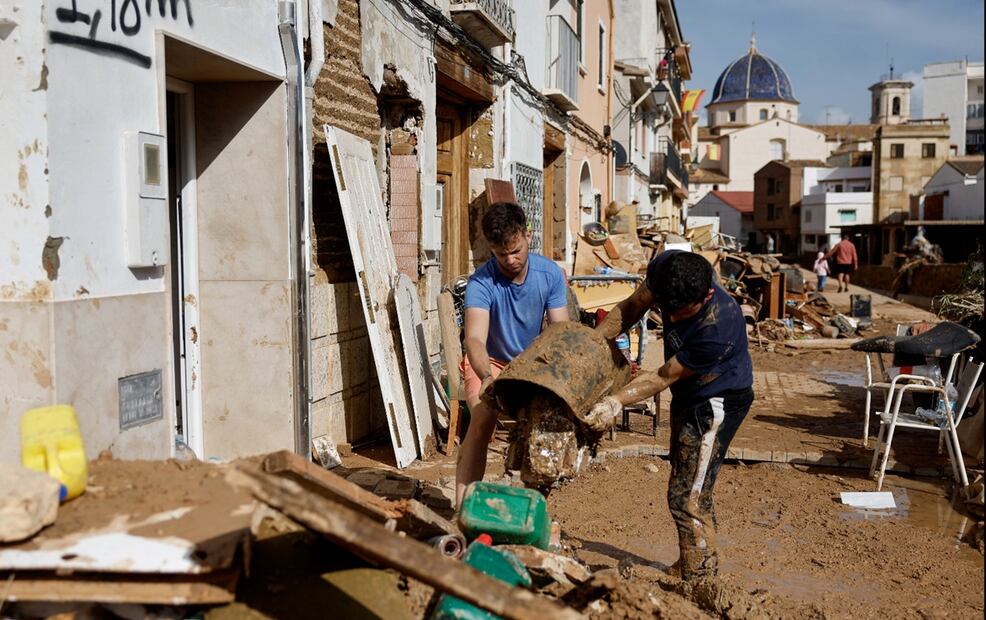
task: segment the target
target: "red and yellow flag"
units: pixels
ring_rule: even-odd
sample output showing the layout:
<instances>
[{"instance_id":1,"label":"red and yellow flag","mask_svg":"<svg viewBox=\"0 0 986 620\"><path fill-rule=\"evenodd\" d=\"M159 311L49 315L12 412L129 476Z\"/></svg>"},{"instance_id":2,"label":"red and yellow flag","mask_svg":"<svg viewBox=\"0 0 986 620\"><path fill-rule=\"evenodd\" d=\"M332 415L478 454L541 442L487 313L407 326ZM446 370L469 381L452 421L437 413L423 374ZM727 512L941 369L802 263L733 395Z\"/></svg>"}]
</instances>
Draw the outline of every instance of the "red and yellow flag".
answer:
<instances>
[{"instance_id":1,"label":"red and yellow flag","mask_svg":"<svg viewBox=\"0 0 986 620\"><path fill-rule=\"evenodd\" d=\"M719 161L721 157L720 145L716 144L709 144L707 151L707 155L710 160L715 161Z\"/></svg>"},{"instance_id":2,"label":"red and yellow flag","mask_svg":"<svg viewBox=\"0 0 986 620\"><path fill-rule=\"evenodd\" d=\"M686 90L682 97L681 107L683 112L690 112L695 110L699 105L699 103L706 90L703 89Z\"/></svg>"}]
</instances>

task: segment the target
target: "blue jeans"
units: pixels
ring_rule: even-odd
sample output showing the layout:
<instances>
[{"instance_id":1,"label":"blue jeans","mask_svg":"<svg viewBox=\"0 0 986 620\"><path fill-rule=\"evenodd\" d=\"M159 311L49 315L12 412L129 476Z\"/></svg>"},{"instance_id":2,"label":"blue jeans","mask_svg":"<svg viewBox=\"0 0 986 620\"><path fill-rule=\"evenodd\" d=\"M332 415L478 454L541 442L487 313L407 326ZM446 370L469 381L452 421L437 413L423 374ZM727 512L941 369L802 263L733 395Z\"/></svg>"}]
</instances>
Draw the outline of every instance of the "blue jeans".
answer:
<instances>
[{"instance_id":1,"label":"blue jeans","mask_svg":"<svg viewBox=\"0 0 986 620\"><path fill-rule=\"evenodd\" d=\"M817 275L818 281L818 292L824 292L825 287L828 277L827 275Z\"/></svg>"}]
</instances>

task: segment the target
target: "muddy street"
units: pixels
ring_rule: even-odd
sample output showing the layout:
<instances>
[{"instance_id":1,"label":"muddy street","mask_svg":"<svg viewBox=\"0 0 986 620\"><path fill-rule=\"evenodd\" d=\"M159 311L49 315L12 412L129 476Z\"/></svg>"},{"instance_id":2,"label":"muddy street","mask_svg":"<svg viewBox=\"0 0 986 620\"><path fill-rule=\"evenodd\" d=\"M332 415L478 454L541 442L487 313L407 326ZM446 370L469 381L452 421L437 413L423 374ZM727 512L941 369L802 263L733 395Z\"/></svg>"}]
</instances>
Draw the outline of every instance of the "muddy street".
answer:
<instances>
[{"instance_id":1,"label":"muddy street","mask_svg":"<svg viewBox=\"0 0 986 620\"><path fill-rule=\"evenodd\" d=\"M983 617L983 557L958 537L973 523L951 508L938 480L894 478L890 485L900 508L891 515L866 514L848 509L837 501L839 492L871 490L874 484L862 472L828 469L811 469L775 463L748 464L724 464L717 484L716 499L723 580L744 592L770 594L759 602L765 612L774 617ZM562 523L563 543L592 568L641 566L662 569L674 563L678 554L676 533L664 499L670 470L667 462L640 457L610 460L549 496L549 507L554 518ZM653 574L645 570L631 578L654 582Z\"/></svg>"}]
</instances>

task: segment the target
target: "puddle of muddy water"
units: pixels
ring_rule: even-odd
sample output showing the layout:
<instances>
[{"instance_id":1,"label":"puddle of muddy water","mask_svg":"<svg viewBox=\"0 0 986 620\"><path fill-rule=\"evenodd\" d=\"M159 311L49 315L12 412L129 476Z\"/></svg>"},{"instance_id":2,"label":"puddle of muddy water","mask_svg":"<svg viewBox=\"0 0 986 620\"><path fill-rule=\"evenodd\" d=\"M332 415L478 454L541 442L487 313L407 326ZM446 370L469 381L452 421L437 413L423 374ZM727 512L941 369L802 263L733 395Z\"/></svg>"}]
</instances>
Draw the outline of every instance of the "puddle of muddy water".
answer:
<instances>
[{"instance_id":1,"label":"puddle of muddy water","mask_svg":"<svg viewBox=\"0 0 986 620\"><path fill-rule=\"evenodd\" d=\"M894 520L935 531L951 540L957 547L965 545L960 541L965 533L976 524L974 520L965 515L960 494L954 489L950 494L943 488L940 480L911 479L889 476L885 481L885 489L892 492L897 506L893 509L873 510L848 508L841 513L841 518L849 520Z\"/></svg>"},{"instance_id":2,"label":"puddle of muddy water","mask_svg":"<svg viewBox=\"0 0 986 620\"><path fill-rule=\"evenodd\" d=\"M857 372L833 371L824 371L819 373L819 378L826 383L851 387L864 387L864 378L862 374Z\"/></svg>"}]
</instances>

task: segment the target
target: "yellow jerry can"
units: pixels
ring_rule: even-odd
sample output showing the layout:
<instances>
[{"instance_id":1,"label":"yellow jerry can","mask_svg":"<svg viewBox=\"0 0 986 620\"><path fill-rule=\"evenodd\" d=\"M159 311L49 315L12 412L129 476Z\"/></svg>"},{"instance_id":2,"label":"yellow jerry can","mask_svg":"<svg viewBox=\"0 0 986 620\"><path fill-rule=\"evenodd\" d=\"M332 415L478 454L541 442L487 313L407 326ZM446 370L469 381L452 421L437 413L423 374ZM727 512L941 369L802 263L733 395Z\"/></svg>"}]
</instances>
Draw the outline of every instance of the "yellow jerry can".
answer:
<instances>
[{"instance_id":1,"label":"yellow jerry can","mask_svg":"<svg viewBox=\"0 0 986 620\"><path fill-rule=\"evenodd\" d=\"M27 468L46 473L60 481L62 485L61 500L66 500L79 496L85 489L88 473L88 465L77 418L73 407L66 405L56 405L28 410L20 419L21 462Z\"/></svg>"}]
</instances>

